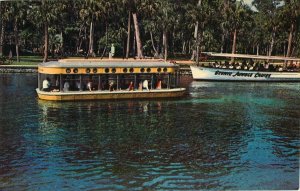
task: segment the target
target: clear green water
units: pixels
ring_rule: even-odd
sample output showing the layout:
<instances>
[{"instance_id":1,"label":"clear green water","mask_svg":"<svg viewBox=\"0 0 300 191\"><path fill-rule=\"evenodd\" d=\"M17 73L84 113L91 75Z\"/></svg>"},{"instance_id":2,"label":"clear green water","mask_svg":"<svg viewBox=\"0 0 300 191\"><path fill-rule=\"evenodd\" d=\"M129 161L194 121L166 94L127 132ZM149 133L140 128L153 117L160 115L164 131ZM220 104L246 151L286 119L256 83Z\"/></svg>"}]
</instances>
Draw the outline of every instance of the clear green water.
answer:
<instances>
[{"instance_id":1,"label":"clear green water","mask_svg":"<svg viewBox=\"0 0 300 191\"><path fill-rule=\"evenodd\" d=\"M299 189L300 109L300 84L292 83L233 83L193 82L189 79L183 83L189 90L187 97L180 99L107 101L59 102L38 101L35 91L37 77L33 74L0 74L0 190L151 190L203 190L280 189Z\"/></svg>"}]
</instances>

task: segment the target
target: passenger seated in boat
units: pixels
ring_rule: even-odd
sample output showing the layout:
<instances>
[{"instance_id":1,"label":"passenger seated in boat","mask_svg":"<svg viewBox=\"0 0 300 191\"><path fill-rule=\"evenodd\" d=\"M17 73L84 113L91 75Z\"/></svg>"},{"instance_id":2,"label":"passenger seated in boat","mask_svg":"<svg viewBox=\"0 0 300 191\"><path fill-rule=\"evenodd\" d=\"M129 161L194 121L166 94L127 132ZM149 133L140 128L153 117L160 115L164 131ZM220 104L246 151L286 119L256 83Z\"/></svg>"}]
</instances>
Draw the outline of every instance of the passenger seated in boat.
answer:
<instances>
[{"instance_id":1,"label":"passenger seated in boat","mask_svg":"<svg viewBox=\"0 0 300 191\"><path fill-rule=\"evenodd\" d=\"M160 91L161 87L161 82L162 84L161 80L158 80L157 84L156 85L156 89L159 89Z\"/></svg>"},{"instance_id":2,"label":"passenger seated in boat","mask_svg":"<svg viewBox=\"0 0 300 191\"><path fill-rule=\"evenodd\" d=\"M43 81L43 85L42 88L43 86L42 90L48 92L50 91L51 83L50 84L50 80L48 77Z\"/></svg>"},{"instance_id":3,"label":"passenger seated in boat","mask_svg":"<svg viewBox=\"0 0 300 191\"><path fill-rule=\"evenodd\" d=\"M269 70L269 63L265 61L264 64L264 70Z\"/></svg>"},{"instance_id":4,"label":"passenger seated in boat","mask_svg":"<svg viewBox=\"0 0 300 191\"><path fill-rule=\"evenodd\" d=\"M225 69L226 68L227 68L225 64L226 63L222 64L224 63L221 63L221 68Z\"/></svg>"},{"instance_id":5,"label":"passenger seated in boat","mask_svg":"<svg viewBox=\"0 0 300 191\"><path fill-rule=\"evenodd\" d=\"M70 85L68 81L65 81L63 89L63 91L67 92L65 91L69 91Z\"/></svg>"},{"instance_id":6,"label":"passenger seated in boat","mask_svg":"<svg viewBox=\"0 0 300 191\"><path fill-rule=\"evenodd\" d=\"M148 85L148 80L144 80L143 83L143 89L149 90Z\"/></svg>"},{"instance_id":7,"label":"passenger seated in boat","mask_svg":"<svg viewBox=\"0 0 300 191\"><path fill-rule=\"evenodd\" d=\"M293 71L296 70L297 67L296 64L292 63L288 65L287 68L289 71Z\"/></svg>"},{"instance_id":8,"label":"passenger seated in boat","mask_svg":"<svg viewBox=\"0 0 300 191\"><path fill-rule=\"evenodd\" d=\"M265 69L264 65L263 64L259 64L259 66L258 70L260 71L264 71Z\"/></svg>"},{"instance_id":9,"label":"passenger seated in boat","mask_svg":"<svg viewBox=\"0 0 300 191\"><path fill-rule=\"evenodd\" d=\"M114 86L113 88L114 85L114 82L113 81L109 81L109 91L113 91L114 90Z\"/></svg>"},{"instance_id":10,"label":"passenger seated in boat","mask_svg":"<svg viewBox=\"0 0 300 191\"><path fill-rule=\"evenodd\" d=\"M275 68L273 64L270 64L269 67L269 71L275 71Z\"/></svg>"},{"instance_id":11,"label":"passenger seated in boat","mask_svg":"<svg viewBox=\"0 0 300 191\"><path fill-rule=\"evenodd\" d=\"M241 67L238 62L235 64L235 69L240 70L241 68Z\"/></svg>"},{"instance_id":12,"label":"passenger seated in boat","mask_svg":"<svg viewBox=\"0 0 300 191\"><path fill-rule=\"evenodd\" d=\"M79 90L77 91L81 90L81 88L80 81L76 81L75 86L76 84L76 90Z\"/></svg>"},{"instance_id":13,"label":"passenger seated in boat","mask_svg":"<svg viewBox=\"0 0 300 191\"><path fill-rule=\"evenodd\" d=\"M227 61L226 60L224 64L226 68L229 68L229 62Z\"/></svg>"},{"instance_id":14,"label":"passenger seated in boat","mask_svg":"<svg viewBox=\"0 0 300 191\"><path fill-rule=\"evenodd\" d=\"M90 91L92 91L92 82L90 80L87 84L87 89Z\"/></svg>"},{"instance_id":15,"label":"passenger seated in boat","mask_svg":"<svg viewBox=\"0 0 300 191\"><path fill-rule=\"evenodd\" d=\"M143 87L143 82L141 80L139 83L138 90L142 91Z\"/></svg>"},{"instance_id":16,"label":"passenger seated in boat","mask_svg":"<svg viewBox=\"0 0 300 191\"><path fill-rule=\"evenodd\" d=\"M254 70L254 69L253 65L249 64L249 70Z\"/></svg>"},{"instance_id":17,"label":"passenger seated in boat","mask_svg":"<svg viewBox=\"0 0 300 191\"><path fill-rule=\"evenodd\" d=\"M133 91L134 90L134 86L132 81L131 81L127 90L129 91Z\"/></svg>"}]
</instances>

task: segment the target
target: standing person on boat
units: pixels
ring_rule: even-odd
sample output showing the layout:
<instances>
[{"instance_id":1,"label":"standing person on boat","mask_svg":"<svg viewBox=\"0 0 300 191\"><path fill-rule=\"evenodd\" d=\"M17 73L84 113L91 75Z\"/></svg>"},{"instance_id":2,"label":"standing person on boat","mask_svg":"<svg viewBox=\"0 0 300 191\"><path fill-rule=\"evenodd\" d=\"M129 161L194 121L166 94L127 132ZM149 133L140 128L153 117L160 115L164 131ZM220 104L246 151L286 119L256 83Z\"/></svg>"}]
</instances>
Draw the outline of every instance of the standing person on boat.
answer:
<instances>
[{"instance_id":1,"label":"standing person on boat","mask_svg":"<svg viewBox=\"0 0 300 191\"><path fill-rule=\"evenodd\" d=\"M148 84L148 80L144 80L143 83L143 89L145 89L149 91Z\"/></svg>"},{"instance_id":2,"label":"standing person on boat","mask_svg":"<svg viewBox=\"0 0 300 191\"><path fill-rule=\"evenodd\" d=\"M50 80L48 77L43 81L43 91L45 91L49 92L50 90L51 85Z\"/></svg>"}]
</instances>

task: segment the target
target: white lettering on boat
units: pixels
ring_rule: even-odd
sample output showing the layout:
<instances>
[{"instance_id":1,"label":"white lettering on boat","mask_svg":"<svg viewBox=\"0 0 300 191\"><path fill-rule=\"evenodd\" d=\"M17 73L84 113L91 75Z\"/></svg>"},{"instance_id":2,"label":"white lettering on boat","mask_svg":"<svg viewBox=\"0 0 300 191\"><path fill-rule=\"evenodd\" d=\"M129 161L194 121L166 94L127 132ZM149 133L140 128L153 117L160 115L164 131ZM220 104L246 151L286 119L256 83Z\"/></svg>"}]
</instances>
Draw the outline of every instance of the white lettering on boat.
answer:
<instances>
[{"instance_id":1,"label":"white lettering on boat","mask_svg":"<svg viewBox=\"0 0 300 191\"><path fill-rule=\"evenodd\" d=\"M268 73L264 73L256 72L258 73L243 72L239 72L239 71L235 73L226 71L221 71L217 70L216 72L215 70L215 75L228 76L237 77L235 76L242 77L246 77L263 78L270 78L271 76L272 75Z\"/></svg>"},{"instance_id":2,"label":"white lettering on boat","mask_svg":"<svg viewBox=\"0 0 300 191\"><path fill-rule=\"evenodd\" d=\"M217 70L215 73L215 75L222 75L231 76L232 74L232 72L226 72Z\"/></svg>"}]
</instances>

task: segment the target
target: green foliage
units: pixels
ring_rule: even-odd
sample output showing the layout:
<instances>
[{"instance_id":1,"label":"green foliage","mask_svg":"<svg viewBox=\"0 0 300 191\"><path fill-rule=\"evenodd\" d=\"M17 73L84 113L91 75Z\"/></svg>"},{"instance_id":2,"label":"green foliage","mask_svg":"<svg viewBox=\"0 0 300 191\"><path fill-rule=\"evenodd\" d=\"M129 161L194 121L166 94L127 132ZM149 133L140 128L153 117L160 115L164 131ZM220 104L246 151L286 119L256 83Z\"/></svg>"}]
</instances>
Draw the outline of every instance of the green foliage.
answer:
<instances>
[{"instance_id":1,"label":"green foliage","mask_svg":"<svg viewBox=\"0 0 300 191\"><path fill-rule=\"evenodd\" d=\"M259 46L259 54L266 54L270 46L272 38L274 38L274 53L283 55L287 50L288 38L292 24L294 24L292 44L293 55L299 55L300 5L299 0L254 0L253 5L256 9L252 9L242 1L230 0L192 0L188 1L172 0L80 0L73 1L69 0L56 1L42 0L40 1L21 1L1 2L2 10L0 16L0 27L4 26L5 33L1 35L5 44L14 44L13 27L16 21L18 28L18 35L21 51L28 51L42 53L44 42L44 26L47 22L49 26L49 51L53 49L63 51L68 55L77 55L80 51L87 52L89 43L91 22L95 25L93 31L94 49L96 54L100 57L105 49L108 56L110 44L114 43L117 56L123 56L126 47L128 15L129 11L137 13L143 47L146 56L154 56L154 48L160 55L163 51L163 42L162 38L163 32L167 32L169 53L190 55L197 44L204 51L218 51L223 47L225 52L231 52L233 35L233 31L237 30L237 52L254 53ZM134 34L134 28L131 21L130 53L135 56ZM198 34L199 40L195 42L194 35L196 23L199 24Z\"/></svg>"}]
</instances>

